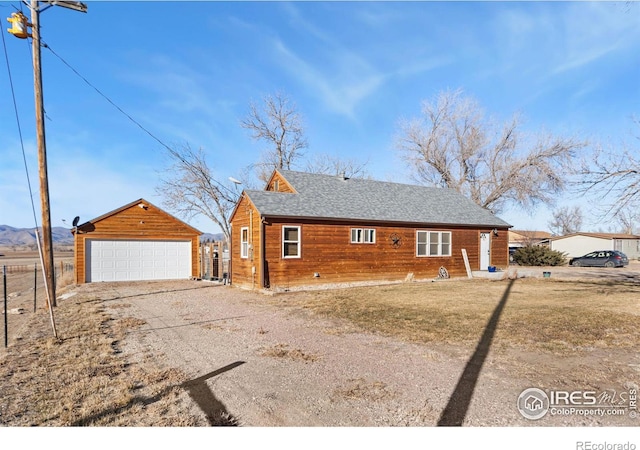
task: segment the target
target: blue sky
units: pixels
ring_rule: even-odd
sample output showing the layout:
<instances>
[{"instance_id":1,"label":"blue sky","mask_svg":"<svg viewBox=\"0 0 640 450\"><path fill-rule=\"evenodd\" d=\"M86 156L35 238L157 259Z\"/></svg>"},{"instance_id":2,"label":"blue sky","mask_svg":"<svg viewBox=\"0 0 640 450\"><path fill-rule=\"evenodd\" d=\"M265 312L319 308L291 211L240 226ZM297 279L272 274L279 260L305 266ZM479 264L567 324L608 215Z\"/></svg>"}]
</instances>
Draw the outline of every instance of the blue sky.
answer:
<instances>
[{"instance_id":1,"label":"blue sky","mask_svg":"<svg viewBox=\"0 0 640 450\"><path fill-rule=\"evenodd\" d=\"M252 102L281 90L293 100L304 119L309 155L323 153L369 161L368 171L375 179L410 182L409 171L392 146L400 119L418 116L421 102L447 89L459 89L476 98L488 115L504 121L517 112L524 118L523 129L534 133L541 130L614 144L630 136L632 115L640 113L640 3L619 2L343 2L89 2L87 15L55 6L41 14L43 41L72 67L163 143L204 148L219 181L240 177L244 168L258 160L264 145L254 141L240 125ZM52 225L63 226L78 215L83 222L142 197L162 207L162 199L155 194L159 172L168 165L162 145L123 115L46 48L42 51ZM33 220L7 70L5 62L0 72L0 224L32 228ZM21 3L0 1L4 35L37 210L40 221L30 44L5 32L8 17ZM518 229L547 229L551 209L542 206L530 214L513 208L499 215ZM188 222L205 232L218 232L209 220L195 219ZM558 199L558 206L588 202L568 195ZM609 225L586 221L585 227L595 229Z\"/></svg>"}]
</instances>

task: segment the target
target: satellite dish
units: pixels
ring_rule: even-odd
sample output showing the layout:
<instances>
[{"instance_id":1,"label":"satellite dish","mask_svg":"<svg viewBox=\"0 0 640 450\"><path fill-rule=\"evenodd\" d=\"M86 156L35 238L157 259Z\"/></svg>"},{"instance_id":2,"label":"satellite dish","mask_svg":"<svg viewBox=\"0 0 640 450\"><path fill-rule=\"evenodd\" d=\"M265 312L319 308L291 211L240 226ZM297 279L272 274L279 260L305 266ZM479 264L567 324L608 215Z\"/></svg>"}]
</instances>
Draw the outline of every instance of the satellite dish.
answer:
<instances>
[{"instance_id":1,"label":"satellite dish","mask_svg":"<svg viewBox=\"0 0 640 450\"><path fill-rule=\"evenodd\" d=\"M73 227L77 227L79 220L80 219L79 216L77 216L72 220L74 221L72 223Z\"/></svg>"}]
</instances>

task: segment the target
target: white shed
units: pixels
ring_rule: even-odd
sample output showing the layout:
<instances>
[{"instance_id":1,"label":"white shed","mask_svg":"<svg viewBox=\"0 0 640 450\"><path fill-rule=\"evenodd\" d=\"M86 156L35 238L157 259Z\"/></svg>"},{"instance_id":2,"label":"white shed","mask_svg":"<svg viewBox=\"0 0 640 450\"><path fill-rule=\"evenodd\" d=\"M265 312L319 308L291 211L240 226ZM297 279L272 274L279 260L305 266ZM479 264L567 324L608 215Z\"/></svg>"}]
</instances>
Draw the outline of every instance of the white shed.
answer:
<instances>
[{"instance_id":1,"label":"white shed","mask_svg":"<svg viewBox=\"0 0 640 450\"><path fill-rule=\"evenodd\" d=\"M634 235L614 233L589 233L580 232L567 235L551 238L550 243L551 249L566 253L571 257L581 256L592 251L603 250L615 250L623 252L631 259L636 259L640 258L640 236Z\"/></svg>"}]
</instances>

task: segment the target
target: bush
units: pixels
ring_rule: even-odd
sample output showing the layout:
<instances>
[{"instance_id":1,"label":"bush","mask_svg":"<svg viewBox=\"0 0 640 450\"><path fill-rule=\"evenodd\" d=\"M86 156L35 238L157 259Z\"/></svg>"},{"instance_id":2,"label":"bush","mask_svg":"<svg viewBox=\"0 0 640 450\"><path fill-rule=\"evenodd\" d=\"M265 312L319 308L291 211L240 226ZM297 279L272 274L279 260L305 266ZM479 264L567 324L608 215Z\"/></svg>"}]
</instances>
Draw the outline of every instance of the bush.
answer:
<instances>
[{"instance_id":1,"label":"bush","mask_svg":"<svg viewBox=\"0 0 640 450\"><path fill-rule=\"evenodd\" d=\"M565 253L550 249L550 248L542 246L526 246L518 249L513 255L513 259L517 264L527 266L558 266L566 264L566 258Z\"/></svg>"}]
</instances>

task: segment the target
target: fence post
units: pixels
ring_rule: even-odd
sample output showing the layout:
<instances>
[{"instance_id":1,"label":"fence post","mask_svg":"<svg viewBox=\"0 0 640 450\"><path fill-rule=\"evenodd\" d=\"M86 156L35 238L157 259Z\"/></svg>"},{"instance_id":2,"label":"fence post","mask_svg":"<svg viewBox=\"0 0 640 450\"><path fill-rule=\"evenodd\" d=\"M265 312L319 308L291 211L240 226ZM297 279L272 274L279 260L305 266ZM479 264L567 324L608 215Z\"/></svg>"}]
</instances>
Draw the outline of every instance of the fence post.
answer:
<instances>
[{"instance_id":1,"label":"fence post","mask_svg":"<svg viewBox=\"0 0 640 450\"><path fill-rule=\"evenodd\" d=\"M34 288L33 307L33 311L35 314L36 310L36 305L37 285L37 263L34 263Z\"/></svg>"},{"instance_id":2,"label":"fence post","mask_svg":"<svg viewBox=\"0 0 640 450\"><path fill-rule=\"evenodd\" d=\"M7 266L3 265L3 281L4 303L4 347L7 348L8 346L8 329L7 308L7 288L6 283L7 279L6 274L6 267Z\"/></svg>"}]
</instances>

